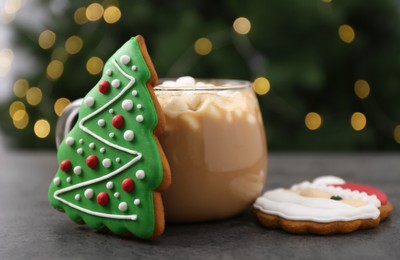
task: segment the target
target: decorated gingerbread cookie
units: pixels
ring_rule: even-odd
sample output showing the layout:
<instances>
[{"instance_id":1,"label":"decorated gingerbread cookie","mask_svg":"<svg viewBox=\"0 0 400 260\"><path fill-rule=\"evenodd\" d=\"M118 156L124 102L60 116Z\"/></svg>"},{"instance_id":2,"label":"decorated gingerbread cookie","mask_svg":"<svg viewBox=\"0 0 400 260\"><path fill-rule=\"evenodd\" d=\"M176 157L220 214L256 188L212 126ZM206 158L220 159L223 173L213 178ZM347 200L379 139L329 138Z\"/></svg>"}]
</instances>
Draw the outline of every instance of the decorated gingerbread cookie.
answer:
<instances>
[{"instance_id":1,"label":"decorated gingerbread cookie","mask_svg":"<svg viewBox=\"0 0 400 260\"><path fill-rule=\"evenodd\" d=\"M360 229L372 228L388 217L392 210L392 206L389 202L385 193L373 187L361 184L353 183L346 183L343 179L333 176L323 176L311 182L306 181L299 184L294 185L289 189L276 189L265 193L257 199L253 206L255 214L262 225L269 228L280 228L288 232L298 234L306 234L308 233L326 235L340 233L348 233Z\"/></svg>"},{"instance_id":2,"label":"decorated gingerbread cookie","mask_svg":"<svg viewBox=\"0 0 400 260\"><path fill-rule=\"evenodd\" d=\"M79 111L79 117L76 124L60 145L58 152L59 168L49 188L48 197L52 207L64 212L75 222L83 222L97 230L107 229L117 234L129 233L141 238L154 238L162 234L164 229L164 213L160 191L164 190L170 185L170 169L157 137L162 133L165 122L162 112L152 89L157 81L157 76L142 37L136 36L123 45L106 63L101 79L85 97Z\"/></svg>"}]
</instances>

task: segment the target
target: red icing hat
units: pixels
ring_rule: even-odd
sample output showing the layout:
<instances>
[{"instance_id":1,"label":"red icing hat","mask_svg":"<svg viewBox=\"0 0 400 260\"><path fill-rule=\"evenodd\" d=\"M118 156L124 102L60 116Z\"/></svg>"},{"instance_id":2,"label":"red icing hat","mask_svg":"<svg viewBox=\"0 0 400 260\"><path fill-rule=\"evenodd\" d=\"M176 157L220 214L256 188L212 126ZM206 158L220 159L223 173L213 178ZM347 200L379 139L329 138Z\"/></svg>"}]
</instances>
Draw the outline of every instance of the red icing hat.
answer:
<instances>
[{"instance_id":1,"label":"red icing hat","mask_svg":"<svg viewBox=\"0 0 400 260\"><path fill-rule=\"evenodd\" d=\"M385 205L388 201L387 195L382 191L378 189L371 186L366 185L357 183L345 183L343 184L328 184L331 185L329 186L340 187L344 189L349 189L353 191L365 192L366 193L369 195L376 195L376 196L380 201L382 205Z\"/></svg>"}]
</instances>

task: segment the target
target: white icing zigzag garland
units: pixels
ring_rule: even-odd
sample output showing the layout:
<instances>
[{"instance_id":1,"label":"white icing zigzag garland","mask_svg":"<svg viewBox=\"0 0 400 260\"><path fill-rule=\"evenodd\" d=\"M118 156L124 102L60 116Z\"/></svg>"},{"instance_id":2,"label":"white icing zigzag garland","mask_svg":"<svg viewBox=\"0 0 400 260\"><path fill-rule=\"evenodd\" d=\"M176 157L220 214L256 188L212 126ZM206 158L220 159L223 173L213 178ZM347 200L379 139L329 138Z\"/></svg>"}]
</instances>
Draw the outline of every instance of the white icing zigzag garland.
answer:
<instances>
[{"instance_id":1,"label":"white icing zigzag garland","mask_svg":"<svg viewBox=\"0 0 400 260\"><path fill-rule=\"evenodd\" d=\"M125 73L116 62L114 59L113 63L116 67L125 77L129 79L129 82L118 95L113 98L97 110L91 113L82 119L79 123L79 128L86 133L92 136L101 142L107 145L116 149L136 156L126 164L114 171L104 176L74 185L55 191L53 196L57 200L75 209L88 214L101 217L110 218L116 219L137 220L137 215L125 215L109 214L98 212L92 211L69 202L58 196L64 193L70 191L83 187L106 180L116 175L130 167L136 163L142 158L142 154L134 150L129 149L110 142L99 136L94 133L86 127L85 128L84 123L104 110L111 104L121 97L122 95L132 87L135 82L135 78ZM121 203L119 206L120 210L124 212L125 204ZM54 180L55 185L60 182L59 178ZM94 100L89 100L88 105L93 104ZM116 81L111 84L117 85ZM75 198L80 200L80 196ZM141 203L136 201L136 204ZM68 137L66 140L68 141Z\"/></svg>"}]
</instances>

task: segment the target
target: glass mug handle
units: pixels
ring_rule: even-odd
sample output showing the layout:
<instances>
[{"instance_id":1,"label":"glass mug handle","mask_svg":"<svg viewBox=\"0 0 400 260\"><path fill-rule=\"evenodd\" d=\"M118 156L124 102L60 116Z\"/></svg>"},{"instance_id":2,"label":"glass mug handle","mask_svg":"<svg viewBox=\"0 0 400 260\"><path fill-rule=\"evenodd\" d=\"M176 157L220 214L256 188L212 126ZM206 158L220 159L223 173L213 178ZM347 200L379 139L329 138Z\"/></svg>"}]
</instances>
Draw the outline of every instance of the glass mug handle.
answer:
<instances>
[{"instance_id":1,"label":"glass mug handle","mask_svg":"<svg viewBox=\"0 0 400 260\"><path fill-rule=\"evenodd\" d=\"M81 104L83 99L82 98L74 101L66 107L62 114L58 120L56 126L56 143L57 149L65 137L71 130L75 123L79 112L79 108Z\"/></svg>"}]
</instances>

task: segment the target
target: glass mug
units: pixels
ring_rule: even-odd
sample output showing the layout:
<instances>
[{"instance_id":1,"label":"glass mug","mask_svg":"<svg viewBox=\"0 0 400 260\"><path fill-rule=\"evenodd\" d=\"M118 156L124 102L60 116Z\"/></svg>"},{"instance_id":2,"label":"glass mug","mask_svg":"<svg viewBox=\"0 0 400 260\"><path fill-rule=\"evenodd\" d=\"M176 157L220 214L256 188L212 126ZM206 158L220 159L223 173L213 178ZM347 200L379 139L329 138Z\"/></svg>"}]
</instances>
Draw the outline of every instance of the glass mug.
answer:
<instances>
[{"instance_id":1,"label":"glass mug","mask_svg":"<svg viewBox=\"0 0 400 260\"><path fill-rule=\"evenodd\" d=\"M257 99L254 93L250 82L238 80L209 80L201 80L201 84L172 86L169 80L161 80L161 84L155 87L155 93L166 117L165 132L158 137L171 167L172 183L168 190L162 193L166 219L169 222L198 222L228 218L236 215L246 210L262 192L267 174L267 151L265 131ZM76 120L82 99L73 102L67 107L57 123L56 132L57 147L72 128Z\"/></svg>"}]
</instances>

